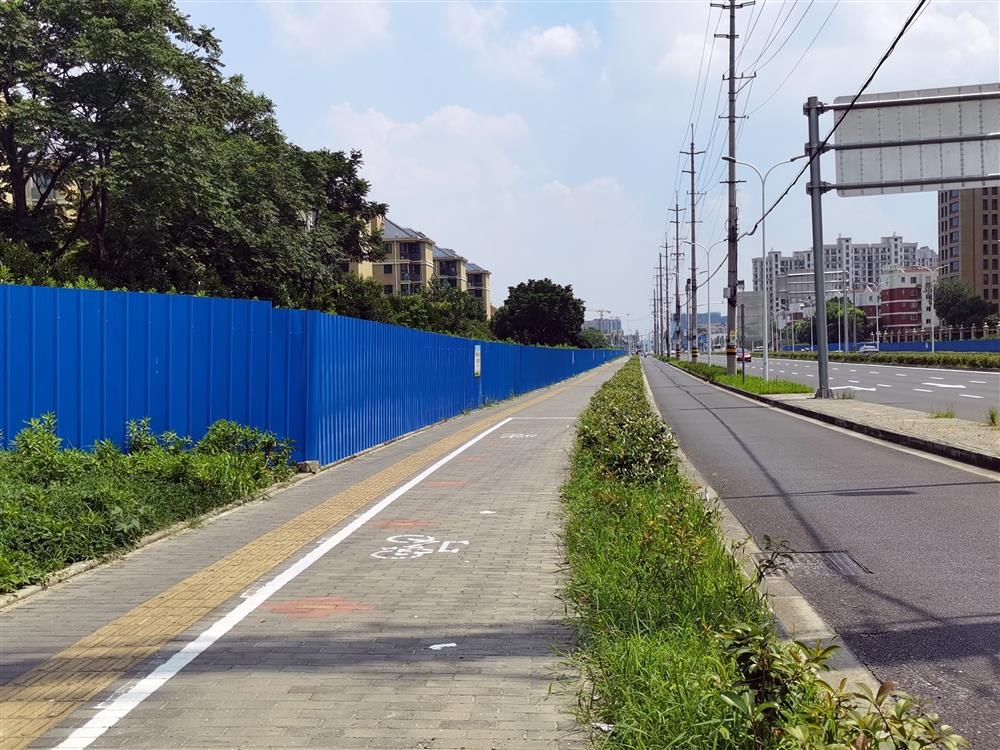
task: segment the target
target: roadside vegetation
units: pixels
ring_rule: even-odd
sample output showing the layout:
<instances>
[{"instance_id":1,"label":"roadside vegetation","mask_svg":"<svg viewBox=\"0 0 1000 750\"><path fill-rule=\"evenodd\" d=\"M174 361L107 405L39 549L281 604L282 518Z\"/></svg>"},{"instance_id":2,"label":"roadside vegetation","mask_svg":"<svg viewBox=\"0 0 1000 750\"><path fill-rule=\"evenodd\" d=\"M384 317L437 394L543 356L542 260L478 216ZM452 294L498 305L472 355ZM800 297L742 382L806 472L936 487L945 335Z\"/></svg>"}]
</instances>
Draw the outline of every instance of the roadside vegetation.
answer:
<instances>
[{"instance_id":1,"label":"roadside vegetation","mask_svg":"<svg viewBox=\"0 0 1000 750\"><path fill-rule=\"evenodd\" d=\"M995 407L991 407L988 409L986 422L988 426L995 428L1000 428L1000 411Z\"/></svg>"},{"instance_id":2,"label":"roadside vegetation","mask_svg":"<svg viewBox=\"0 0 1000 750\"><path fill-rule=\"evenodd\" d=\"M704 379L758 395L772 395L802 393L812 393L814 389L807 385L787 380L775 379L766 380L761 376L748 375L744 377L740 374L732 376L728 375L724 367L699 362L695 363L674 359L670 360L662 357L660 359Z\"/></svg>"},{"instance_id":3,"label":"roadside vegetation","mask_svg":"<svg viewBox=\"0 0 1000 750\"><path fill-rule=\"evenodd\" d=\"M594 745L603 748L713 748L717 750L834 750L966 747L967 743L887 682L877 693L824 684L821 677L833 646L780 641L756 582L746 578L720 536L717 513L679 473L672 435L646 401L640 365L635 357L598 391L581 418L570 478L563 488L566 515L565 548L569 565L566 593L581 646L575 656L585 679L579 702L582 721L594 728Z\"/></svg>"},{"instance_id":4,"label":"roadside vegetation","mask_svg":"<svg viewBox=\"0 0 1000 750\"><path fill-rule=\"evenodd\" d=\"M0 592L10 592L29 584L42 582L52 573L78 561L94 559L132 548L141 537L177 522L192 519L218 507L253 496L271 484L289 477L290 445L271 434L227 421L216 421L197 444L171 433L153 435L146 420L129 423L127 451L123 452L107 440L96 443L92 451L62 448L54 417L47 415L31 421L13 440L11 450L0 450Z\"/></svg>"},{"instance_id":5,"label":"roadside vegetation","mask_svg":"<svg viewBox=\"0 0 1000 750\"><path fill-rule=\"evenodd\" d=\"M830 352L829 357L831 361L838 361L864 363L943 367L961 369L1000 369L1000 353L986 352L937 352L933 353L929 352L874 352L866 353L850 352L846 354L839 352ZM816 360L817 352L783 352L772 352L771 357L788 359Z\"/></svg>"},{"instance_id":6,"label":"roadside vegetation","mask_svg":"<svg viewBox=\"0 0 1000 750\"><path fill-rule=\"evenodd\" d=\"M930 417L936 419L950 419L955 417L956 413L953 407L948 407L931 412Z\"/></svg>"}]
</instances>

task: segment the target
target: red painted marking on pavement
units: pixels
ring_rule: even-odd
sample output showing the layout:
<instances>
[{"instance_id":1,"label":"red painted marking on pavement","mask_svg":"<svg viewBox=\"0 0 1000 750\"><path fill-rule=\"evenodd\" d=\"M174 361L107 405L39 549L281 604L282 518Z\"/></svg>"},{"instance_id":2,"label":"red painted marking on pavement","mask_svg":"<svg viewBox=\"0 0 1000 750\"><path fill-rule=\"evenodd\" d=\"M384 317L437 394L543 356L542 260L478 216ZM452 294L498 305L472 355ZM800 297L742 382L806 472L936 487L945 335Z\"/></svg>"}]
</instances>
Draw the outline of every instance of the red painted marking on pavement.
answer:
<instances>
[{"instance_id":1,"label":"red painted marking on pavement","mask_svg":"<svg viewBox=\"0 0 1000 750\"><path fill-rule=\"evenodd\" d=\"M374 606L349 601L336 597L312 597L296 600L289 600L278 602L268 602L261 605L261 609L281 614L286 614L291 617L299 619L318 619L327 617L334 613L348 613L356 611L374 610Z\"/></svg>"},{"instance_id":2,"label":"red painted marking on pavement","mask_svg":"<svg viewBox=\"0 0 1000 750\"><path fill-rule=\"evenodd\" d=\"M425 485L437 488L452 488L465 486L467 484L467 480L435 480L425 482Z\"/></svg>"},{"instance_id":3,"label":"red painted marking on pavement","mask_svg":"<svg viewBox=\"0 0 1000 750\"><path fill-rule=\"evenodd\" d=\"M370 525L377 528L391 529L402 528L422 528L429 525L428 521L409 519L399 519L397 520L388 520L370 523Z\"/></svg>"}]
</instances>

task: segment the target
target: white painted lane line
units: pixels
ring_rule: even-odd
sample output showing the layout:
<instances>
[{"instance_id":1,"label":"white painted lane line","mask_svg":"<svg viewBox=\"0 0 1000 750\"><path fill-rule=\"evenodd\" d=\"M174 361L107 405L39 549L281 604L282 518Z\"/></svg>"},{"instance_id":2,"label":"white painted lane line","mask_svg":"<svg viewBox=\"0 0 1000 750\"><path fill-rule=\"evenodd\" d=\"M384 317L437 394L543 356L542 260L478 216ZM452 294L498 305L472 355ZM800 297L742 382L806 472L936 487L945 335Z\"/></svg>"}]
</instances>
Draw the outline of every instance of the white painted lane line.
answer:
<instances>
[{"instance_id":1,"label":"white painted lane line","mask_svg":"<svg viewBox=\"0 0 1000 750\"><path fill-rule=\"evenodd\" d=\"M928 393L933 393L933 390L929 389L915 388L911 389L914 391Z\"/></svg>"},{"instance_id":2,"label":"white painted lane line","mask_svg":"<svg viewBox=\"0 0 1000 750\"><path fill-rule=\"evenodd\" d=\"M901 377L907 377L907 375L905 374L899 373L895 373L896 376Z\"/></svg>"},{"instance_id":3,"label":"white painted lane line","mask_svg":"<svg viewBox=\"0 0 1000 750\"><path fill-rule=\"evenodd\" d=\"M57 746L58 750L84 750L136 707L272 596L403 495L447 463L490 434L510 422L510 417L487 429L433 464L374 505L337 533L324 540L311 551L268 582L179 651L99 712Z\"/></svg>"},{"instance_id":4,"label":"white painted lane line","mask_svg":"<svg viewBox=\"0 0 1000 750\"><path fill-rule=\"evenodd\" d=\"M944 378L942 377L929 376L931 380L944 380Z\"/></svg>"},{"instance_id":5,"label":"white painted lane line","mask_svg":"<svg viewBox=\"0 0 1000 750\"><path fill-rule=\"evenodd\" d=\"M813 378L815 376L811 374L806 374L806 378L807 377Z\"/></svg>"},{"instance_id":6,"label":"white painted lane line","mask_svg":"<svg viewBox=\"0 0 1000 750\"><path fill-rule=\"evenodd\" d=\"M851 369L850 372L855 373L858 371L855 369Z\"/></svg>"},{"instance_id":7,"label":"white painted lane line","mask_svg":"<svg viewBox=\"0 0 1000 750\"><path fill-rule=\"evenodd\" d=\"M868 371L867 375L868 374L879 374L878 371Z\"/></svg>"},{"instance_id":8,"label":"white painted lane line","mask_svg":"<svg viewBox=\"0 0 1000 750\"><path fill-rule=\"evenodd\" d=\"M875 392L877 389L873 387L869 388L856 386L838 386L836 387L831 387L831 390L841 390L862 391L866 391Z\"/></svg>"},{"instance_id":9,"label":"white painted lane line","mask_svg":"<svg viewBox=\"0 0 1000 750\"><path fill-rule=\"evenodd\" d=\"M860 382L861 381L848 379L849 384L850 383L854 383L856 384Z\"/></svg>"},{"instance_id":10,"label":"white painted lane line","mask_svg":"<svg viewBox=\"0 0 1000 750\"><path fill-rule=\"evenodd\" d=\"M891 388L892 386L887 384L877 383L877 387Z\"/></svg>"},{"instance_id":11,"label":"white painted lane line","mask_svg":"<svg viewBox=\"0 0 1000 750\"><path fill-rule=\"evenodd\" d=\"M935 387L942 388L950 388L965 389L965 385L955 384L935 383L929 382L924 382L920 384L922 385Z\"/></svg>"},{"instance_id":12,"label":"white painted lane line","mask_svg":"<svg viewBox=\"0 0 1000 750\"><path fill-rule=\"evenodd\" d=\"M970 380L967 382L974 384L987 384L987 381L977 380Z\"/></svg>"},{"instance_id":13,"label":"white painted lane line","mask_svg":"<svg viewBox=\"0 0 1000 750\"><path fill-rule=\"evenodd\" d=\"M971 398L976 399L982 399L985 397L971 394L957 394L961 397Z\"/></svg>"}]
</instances>

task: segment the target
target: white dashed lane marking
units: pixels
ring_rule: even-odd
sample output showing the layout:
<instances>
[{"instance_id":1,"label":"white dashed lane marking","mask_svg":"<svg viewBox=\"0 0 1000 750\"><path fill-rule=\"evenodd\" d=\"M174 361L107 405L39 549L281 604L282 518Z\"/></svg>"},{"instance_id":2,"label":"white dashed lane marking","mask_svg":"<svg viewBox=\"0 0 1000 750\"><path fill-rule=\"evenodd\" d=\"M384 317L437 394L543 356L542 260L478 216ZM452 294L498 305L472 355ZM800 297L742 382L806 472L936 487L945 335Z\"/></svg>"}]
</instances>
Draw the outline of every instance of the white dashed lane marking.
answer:
<instances>
[{"instance_id":1,"label":"white dashed lane marking","mask_svg":"<svg viewBox=\"0 0 1000 750\"><path fill-rule=\"evenodd\" d=\"M961 389L965 389L965 385L956 384L934 383L928 382L924 382L920 384L922 385L935 387L942 388Z\"/></svg>"},{"instance_id":2,"label":"white dashed lane marking","mask_svg":"<svg viewBox=\"0 0 1000 750\"><path fill-rule=\"evenodd\" d=\"M971 394L957 394L961 397L971 398L978 399L982 399L985 397Z\"/></svg>"},{"instance_id":3,"label":"white dashed lane marking","mask_svg":"<svg viewBox=\"0 0 1000 750\"><path fill-rule=\"evenodd\" d=\"M930 389L914 388L911 390L915 391L929 393L934 392Z\"/></svg>"}]
</instances>

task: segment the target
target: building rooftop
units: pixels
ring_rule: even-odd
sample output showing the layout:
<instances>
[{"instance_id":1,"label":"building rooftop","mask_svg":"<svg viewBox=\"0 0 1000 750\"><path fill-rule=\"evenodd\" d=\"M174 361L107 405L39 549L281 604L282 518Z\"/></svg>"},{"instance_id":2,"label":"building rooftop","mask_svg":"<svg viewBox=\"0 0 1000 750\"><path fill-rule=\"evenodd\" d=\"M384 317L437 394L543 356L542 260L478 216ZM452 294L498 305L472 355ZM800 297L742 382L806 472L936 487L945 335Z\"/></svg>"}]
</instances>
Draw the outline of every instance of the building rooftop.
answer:
<instances>
[{"instance_id":1,"label":"building rooftop","mask_svg":"<svg viewBox=\"0 0 1000 750\"><path fill-rule=\"evenodd\" d=\"M436 259L446 260L450 259L457 260L464 260L464 256L462 256L452 249L440 247L436 245L433 248L433 258Z\"/></svg>"},{"instance_id":2,"label":"building rooftop","mask_svg":"<svg viewBox=\"0 0 1000 750\"><path fill-rule=\"evenodd\" d=\"M386 240L429 240L429 238L421 232L408 228L399 225L386 218L383 224L382 237Z\"/></svg>"},{"instance_id":3,"label":"building rooftop","mask_svg":"<svg viewBox=\"0 0 1000 750\"><path fill-rule=\"evenodd\" d=\"M481 273L490 274L491 272L487 270L482 268L476 264L472 262L467 262L467 273Z\"/></svg>"}]
</instances>

